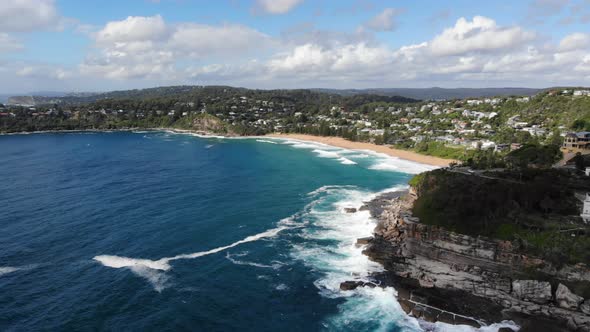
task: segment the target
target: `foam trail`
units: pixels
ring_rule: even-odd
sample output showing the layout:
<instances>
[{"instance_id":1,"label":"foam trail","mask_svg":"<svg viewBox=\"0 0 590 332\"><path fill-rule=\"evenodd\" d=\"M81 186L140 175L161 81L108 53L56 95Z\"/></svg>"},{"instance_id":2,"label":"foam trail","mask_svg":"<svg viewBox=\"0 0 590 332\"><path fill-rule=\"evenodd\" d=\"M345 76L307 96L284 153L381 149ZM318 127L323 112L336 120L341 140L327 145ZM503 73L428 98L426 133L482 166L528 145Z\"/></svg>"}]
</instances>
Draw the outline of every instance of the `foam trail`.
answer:
<instances>
[{"instance_id":1,"label":"foam trail","mask_svg":"<svg viewBox=\"0 0 590 332\"><path fill-rule=\"evenodd\" d=\"M226 258L233 263L237 265L244 265L257 267L262 268L270 268L275 269L275 270L280 268L282 264L277 263L279 262L269 265L253 262L238 260L233 258L231 254L227 253ZM245 256L247 254L237 254L233 256L235 256L242 257L240 256Z\"/></svg>"},{"instance_id":2,"label":"foam trail","mask_svg":"<svg viewBox=\"0 0 590 332\"><path fill-rule=\"evenodd\" d=\"M0 277L4 275L12 273L16 271L21 270L21 268L17 267L0 267Z\"/></svg>"},{"instance_id":3,"label":"foam trail","mask_svg":"<svg viewBox=\"0 0 590 332\"><path fill-rule=\"evenodd\" d=\"M165 272L157 270L152 269L148 267L141 265L130 267L130 270L137 275L147 280L154 288L158 292L160 292L167 287L167 284L169 277Z\"/></svg>"},{"instance_id":4,"label":"foam trail","mask_svg":"<svg viewBox=\"0 0 590 332\"><path fill-rule=\"evenodd\" d=\"M140 259L110 255L103 255L95 256L93 259L108 267L115 268L128 268L143 267L155 270L166 271L171 269L170 262L175 260L186 259L192 259L205 256L223 251L237 246L242 244L259 240L263 238L267 238L276 236L280 232L288 227L281 226L255 235L250 236L226 246L224 246L205 251L187 254L183 254L171 257L165 257L158 260Z\"/></svg>"},{"instance_id":5,"label":"foam trail","mask_svg":"<svg viewBox=\"0 0 590 332\"><path fill-rule=\"evenodd\" d=\"M14 272L21 271L25 271L33 269L39 266L38 264L31 264L29 265L17 267L9 267L11 266L5 267L0 267L0 277Z\"/></svg>"}]
</instances>

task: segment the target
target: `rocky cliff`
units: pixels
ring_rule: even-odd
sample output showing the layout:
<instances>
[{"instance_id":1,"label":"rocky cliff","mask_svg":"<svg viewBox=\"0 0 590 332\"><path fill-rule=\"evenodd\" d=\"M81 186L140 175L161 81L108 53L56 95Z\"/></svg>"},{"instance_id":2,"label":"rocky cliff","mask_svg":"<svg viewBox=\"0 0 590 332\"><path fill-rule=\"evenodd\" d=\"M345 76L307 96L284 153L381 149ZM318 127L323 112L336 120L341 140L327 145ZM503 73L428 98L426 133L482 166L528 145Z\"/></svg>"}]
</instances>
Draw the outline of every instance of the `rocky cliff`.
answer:
<instances>
[{"instance_id":1,"label":"rocky cliff","mask_svg":"<svg viewBox=\"0 0 590 332\"><path fill-rule=\"evenodd\" d=\"M414 191L402 197L381 197L366 205L379 221L372 239L362 239L361 243L368 243L365 253L372 259L382 264L388 272L376 277L383 282L394 285L398 289L401 306L409 313L431 321L439 320L459 324L482 325L503 320L513 320L522 326L521 331L558 331L566 328L573 331L590 331L590 296L586 295L590 279L590 269L584 264L558 266L543 259L525 255L516 241L505 241L479 236L470 236L449 231L441 226L422 224L420 220L412 215L411 209L417 197Z\"/></svg>"}]
</instances>

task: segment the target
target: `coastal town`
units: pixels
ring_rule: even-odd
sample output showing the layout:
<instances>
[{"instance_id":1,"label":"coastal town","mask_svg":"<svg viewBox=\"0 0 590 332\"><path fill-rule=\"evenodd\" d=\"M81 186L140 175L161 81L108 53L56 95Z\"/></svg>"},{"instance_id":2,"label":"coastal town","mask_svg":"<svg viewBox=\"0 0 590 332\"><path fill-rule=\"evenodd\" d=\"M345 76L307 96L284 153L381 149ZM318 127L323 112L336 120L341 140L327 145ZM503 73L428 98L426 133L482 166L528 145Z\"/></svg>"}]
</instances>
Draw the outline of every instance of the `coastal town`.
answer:
<instances>
[{"instance_id":1,"label":"coastal town","mask_svg":"<svg viewBox=\"0 0 590 332\"><path fill-rule=\"evenodd\" d=\"M583 119L590 111L590 89L551 89L532 96L516 96L454 100L390 102L368 96L359 102L342 97L322 94L309 104L284 91L266 93L266 98L258 98L254 90L219 88L213 93L205 93L193 98L181 95L164 103L150 99L103 99L84 104L26 97L11 98L0 109L0 130L6 132L51 129L47 122L73 129L161 126L172 126L190 123L191 119L203 115L213 116L242 134L291 133L302 133L326 136L340 136L351 140L393 145L398 148L411 149L428 154L444 149L449 154L440 156L456 159L467 150L492 150L498 152L512 151L527 143L552 143L565 141L567 147L582 151L590 149L589 137L585 130L590 128L590 120ZM568 116L567 107L571 108L572 117ZM587 107L581 112L577 110L582 107Z\"/></svg>"}]
</instances>

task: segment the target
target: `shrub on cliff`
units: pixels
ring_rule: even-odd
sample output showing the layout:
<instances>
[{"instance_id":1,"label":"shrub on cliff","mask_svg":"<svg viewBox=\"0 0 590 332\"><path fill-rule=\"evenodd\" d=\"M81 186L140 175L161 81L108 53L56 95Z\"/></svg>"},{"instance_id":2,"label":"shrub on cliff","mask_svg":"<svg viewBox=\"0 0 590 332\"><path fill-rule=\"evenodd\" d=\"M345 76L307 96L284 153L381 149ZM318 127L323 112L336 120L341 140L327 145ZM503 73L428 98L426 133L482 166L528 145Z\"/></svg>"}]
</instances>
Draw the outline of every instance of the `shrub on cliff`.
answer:
<instances>
[{"instance_id":1,"label":"shrub on cliff","mask_svg":"<svg viewBox=\"0 0 590 332\"><path fill-rule=\"evenodd\" d=\"M530 169L516 172L509 171L498 173L474 174L470 175L441 169L416 175L409 183L418 195L413 207L413 214L426 224L441 226L455 232L475 236L479 235L506 240L515 240L526 252L552 260L566 262L589 261L590 239L586 234L585 227L571 221L579 218L579 202L573 192L590 188L590 180L571 176L557 170ZM583 229L575 238L563 230L579 227Z\"/></svg>"},{"instance_id":2,"label":"shrub on cliff","mask_svg":"<svg viewBox=\"0 0 590 332\"><path fill-rule=\"evenodd\" d=\"M562 158L562 154L558 145L548 145L530 144L524 146L517 150L510 152L505 158L507 165L512 168L525 168L529 167L544 168L550 167Z\"/></svg>"}]
</instances>

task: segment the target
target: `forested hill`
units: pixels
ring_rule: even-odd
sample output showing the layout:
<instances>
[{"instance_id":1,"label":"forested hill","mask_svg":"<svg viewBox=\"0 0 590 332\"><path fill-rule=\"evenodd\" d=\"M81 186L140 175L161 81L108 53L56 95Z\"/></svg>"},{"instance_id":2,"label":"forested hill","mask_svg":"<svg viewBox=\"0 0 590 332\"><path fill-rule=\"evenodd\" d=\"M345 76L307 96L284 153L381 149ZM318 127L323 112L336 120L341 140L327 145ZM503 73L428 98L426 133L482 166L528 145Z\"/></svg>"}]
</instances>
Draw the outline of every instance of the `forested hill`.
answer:
<instances>
[{"instance_id":1,"label":"forested hill","mask_svg":"<svg viewBox=\"0 0 590 332\"><path fill-rule=\"evenodd\" d=\"M404 97L363 94L359 93L348 97L338 94L303 89L285 90L264 90L240 88L225 86L169 86L143 89L125 90L93 94L69 95L60 97L50 96L14 96L9 99L9 103L30 105L55 104L80 105L107 100L129 100L140 101L160 99L165 100L173 100L183 102L191 102L213 98L226 98L243 97L270 100L275 102L308 103L314 104L325 99L326 103L347 101L344 103L350 103L350 107L355 107L370 102L409 103L419 101L414 99Z\"/></svg>"},{"instance_id":2,"label":"forested hill","mask_svg":"<svg viewBox=\"0 0 590 332\"><path fill-rule=\"evenodd\" d=\"M386 88L364 89L314 89L317 91L348 96L360 94L369 94L387 96L399 96L416 99L425 100L440 100L457 99L472 98L491 97L514 96L532 96L543 90L542 89L522 88L444 88L434 87L432 88Z\"/></svg>"}]
</instances>

